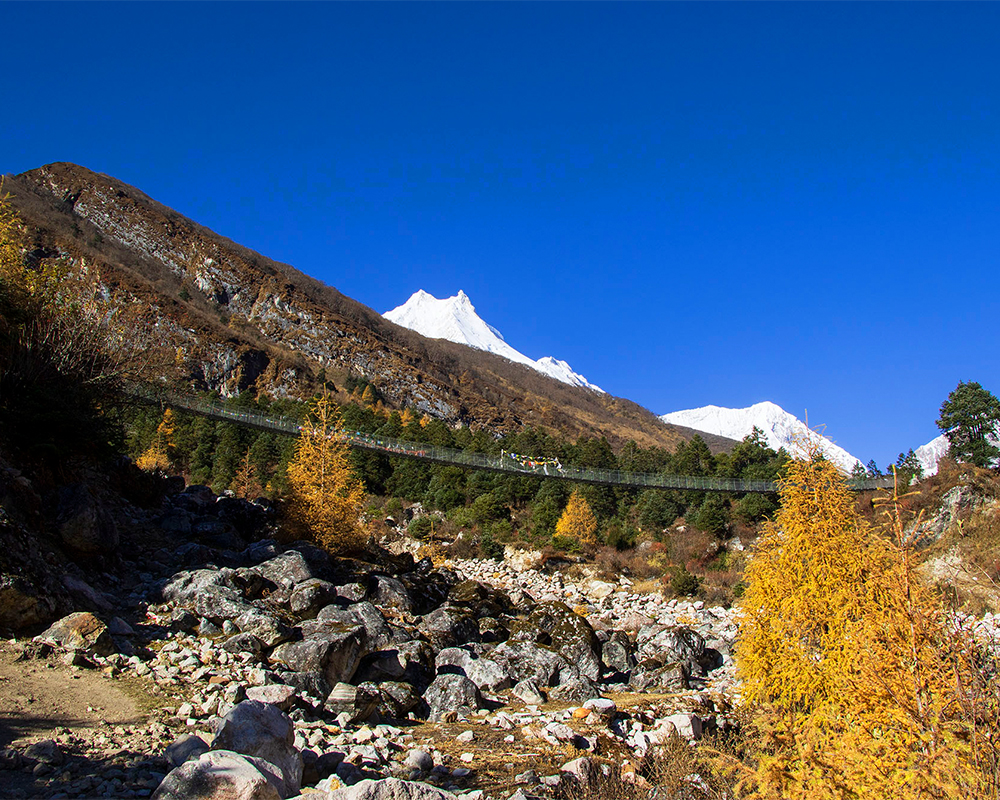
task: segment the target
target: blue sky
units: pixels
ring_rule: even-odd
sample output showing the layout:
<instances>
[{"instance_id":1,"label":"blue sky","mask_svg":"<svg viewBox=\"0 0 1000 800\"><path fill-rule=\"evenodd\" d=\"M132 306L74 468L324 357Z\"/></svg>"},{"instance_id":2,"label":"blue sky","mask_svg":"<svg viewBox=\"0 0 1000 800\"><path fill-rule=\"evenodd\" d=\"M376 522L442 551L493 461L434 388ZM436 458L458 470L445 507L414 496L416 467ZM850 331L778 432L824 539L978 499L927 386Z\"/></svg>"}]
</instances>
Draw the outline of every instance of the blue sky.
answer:
<instances>
[{"instance_id":1,"label":"blue sky","mask_svg":"<svg viewBox=\"0 0 1000 800\"><path fill-rule=\"evenodd\" d=\"M119 178L221 234L307 272L382 313L422 288L441 298L465 289L483 317L526 355L562 357L594 383L660 413L709 404L740 407L767 399L808 420L860 459L885 464L934 437L939 405L960 380L974 380L1000 395L997 343L1000 219L1000 3L169 3L26 3L0 2L3 120L0 124L0 171L15 173L55 161L72 161Z\"/></svg>"}]
</instances>

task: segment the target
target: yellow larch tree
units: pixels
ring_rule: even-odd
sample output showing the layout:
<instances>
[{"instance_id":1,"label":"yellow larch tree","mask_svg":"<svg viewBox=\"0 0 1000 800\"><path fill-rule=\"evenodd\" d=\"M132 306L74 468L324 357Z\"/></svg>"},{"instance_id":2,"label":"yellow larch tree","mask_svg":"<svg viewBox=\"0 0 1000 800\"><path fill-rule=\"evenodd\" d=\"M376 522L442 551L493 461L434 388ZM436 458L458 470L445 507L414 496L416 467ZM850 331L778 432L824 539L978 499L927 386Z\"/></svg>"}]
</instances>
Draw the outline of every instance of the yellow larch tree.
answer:
<instances>
[{"instance_id":1,"label":"yellow larch tree","mask_svg":"<svg viewBox=\"0 0 1000 800\"><path fill-rule=\"evenodd\" d=\"M237 497L249 500L257 498L264 494L264 490L259 480L257 466L252 462L250 449L248 449L237 470L230 488Z\"/></svg>"},{"instance_id":2,"label":"yellow larch tree","mask_svg":"<svg viewBox=\"0 0 1000 800\"><path fill-rule=\"evenodd\" d=\"M588 503L579 491L575 490L571 495L563 512L556 525L556 535L565 536L576 540L586 547L595 547L597 543L596 535L598 523Z\"/></svg>"},{"instance_id":3,"label":"yellow larch tree","mask_svg":"<svg viewBox=\"0 0 1000 800\"><path fill-rule=\"evenodd\" d=\"M963 686L968 683L971 664L934 596L914 580L896 495L889 502L888 524L875 528L860 517L845 479L828 460L794 461L779 484L781 508L766 526L744 576L748 585L742 604L744 614L735 655L759 748L755 766L744 770L741 786L747 796L777 800L839 800L843 798L903 800L952 797L986 797L976 760L983 745L970 723L982 714L971 710Z\"/></svg>"},{"instance_id":4,"label":"yellow larch tree","mask_svg":"<svg viewBox=\"0 0 1000 800\"><path fill-rule=\"evenodd\" d=\"M149 446L136 461L137 466L142 470L151 472L156 471L166 472L170 470L176 447L173 439L175 426L172 409L166 409Z\"/></svg>"},{"instance_id":5,"label":"yellow larch tree","mask_svg":"<svg viewBox=\"0 0 1000 800\"><path fill-rule=\"evenodd\" d=\"M365 538L360 518L367 498L362 484L349 463L349 447L345 441L340 416L329 395L314 400L297 442L294 456L287 469L287 478L289 487L288 508L289 521L298 533L306 535L330 552L339 552L360 546Z\"/></svg>"}]
</instances>

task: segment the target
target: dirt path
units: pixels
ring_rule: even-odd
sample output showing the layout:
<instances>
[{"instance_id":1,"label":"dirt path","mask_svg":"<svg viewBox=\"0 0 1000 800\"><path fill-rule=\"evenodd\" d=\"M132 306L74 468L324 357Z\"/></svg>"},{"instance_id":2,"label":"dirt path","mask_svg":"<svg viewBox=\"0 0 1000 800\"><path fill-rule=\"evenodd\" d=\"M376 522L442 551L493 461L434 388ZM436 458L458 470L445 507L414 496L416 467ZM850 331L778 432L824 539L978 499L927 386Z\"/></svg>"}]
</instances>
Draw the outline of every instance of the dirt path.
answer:
<instances>
[{"instance_id":1,"label":"dirt path","mask_svg":"<svg viewBox=\"0 0 1000 800\"><path fill-rule=\"evenodd\" d=\"M0 640L0 747L7 747L22 740L54 737L56 728L65 728L79 735L104 724L137 724L143 717L132 698L100 672L65 665L57 655L44 660L23 658L23 646Z\"/></svg>"}]
</instances>

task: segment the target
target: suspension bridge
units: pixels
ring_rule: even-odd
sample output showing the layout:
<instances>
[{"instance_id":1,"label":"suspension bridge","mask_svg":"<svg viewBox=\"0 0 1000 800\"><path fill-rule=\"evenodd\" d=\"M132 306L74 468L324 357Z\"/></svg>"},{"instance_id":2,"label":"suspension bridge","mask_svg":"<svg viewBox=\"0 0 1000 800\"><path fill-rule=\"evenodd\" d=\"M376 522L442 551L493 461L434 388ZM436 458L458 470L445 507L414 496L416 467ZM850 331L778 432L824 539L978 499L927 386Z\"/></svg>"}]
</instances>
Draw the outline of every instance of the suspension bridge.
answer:
<instances>
[{"instance_id":1,"label":"suspension bridge","mask_svg":"<svg viewBox=\"0 0 1000 800\"><path fill-rule=\"evenodd\" d=\"M423 460L473 469L599 485L642 489L649 488L741 493L775 493L778 489L773 481L733 479L705 476L687 476L568 466L551 459L534 459L507 453L497 456L414 442L344 429L341 434L345 443L354 448L386 455ZM297 436L301 434L303 427L300 421L292 418L227 408L223 404L167 390L144 387L133 391L134 396L143 402L185 411L209 418L259 430ZM891 487L891 477L850 481L851 488L857 491Z\"/></svg>"}]
</instances>

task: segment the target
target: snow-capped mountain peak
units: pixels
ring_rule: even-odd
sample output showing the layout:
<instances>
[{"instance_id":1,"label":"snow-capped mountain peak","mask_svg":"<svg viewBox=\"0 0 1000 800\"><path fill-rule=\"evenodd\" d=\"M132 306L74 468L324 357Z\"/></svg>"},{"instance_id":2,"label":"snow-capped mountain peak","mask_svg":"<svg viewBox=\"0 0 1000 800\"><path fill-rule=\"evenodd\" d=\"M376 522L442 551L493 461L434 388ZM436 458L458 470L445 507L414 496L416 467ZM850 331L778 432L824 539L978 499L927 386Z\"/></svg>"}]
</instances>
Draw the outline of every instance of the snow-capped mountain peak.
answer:
<instances>
[{"instance_id":1,"label":"snow-capped mountain peak","mask_svg":"<svg viewBox=\"0 0 1000 800\"><path fill-rule=\"evenodd\" d=\"M429 338L440 338L496 354L516 363L520 363L565 383L604 393L601 389L573 371L568 363L548 356L535 361L510 346L499 331L479 317L468 295L461 289L454 297L438 299L423 290L418 290L402 305L382 315L389 321L415 331Z\"/></svg>"},{"instance_id":2,"label":"snow-capped mountain peak","mask_svg":"<svg viewBox=\"0 0 1000 800\"><path fill-rule=\"evenodd\" d=\"M740 440L752 432L753 427L761 429L769 446L776 450L783 447L794 457L805 457L812 446L817 448L841 470L848 473L859 463L858 459L789 413L773 402L764 401L742 409L725 408L713 405L665 414L659 418L665 422L683 426L733 439Z\"/></svg>"}]
</instances>

